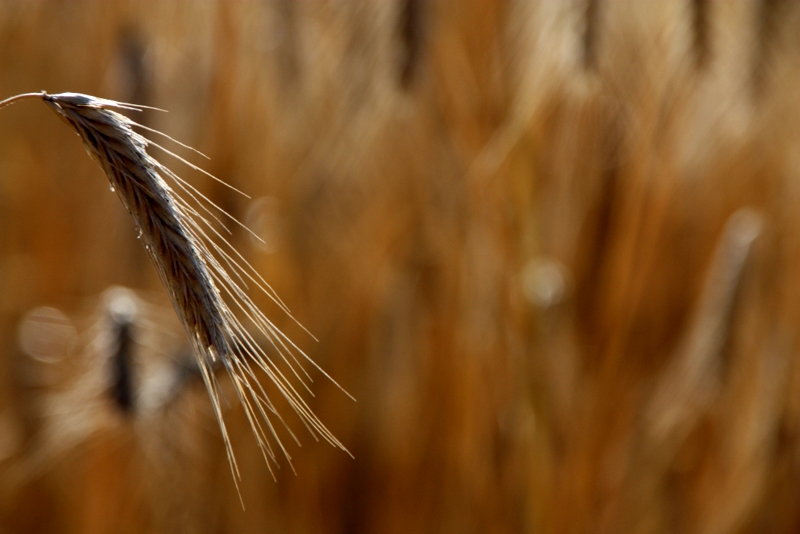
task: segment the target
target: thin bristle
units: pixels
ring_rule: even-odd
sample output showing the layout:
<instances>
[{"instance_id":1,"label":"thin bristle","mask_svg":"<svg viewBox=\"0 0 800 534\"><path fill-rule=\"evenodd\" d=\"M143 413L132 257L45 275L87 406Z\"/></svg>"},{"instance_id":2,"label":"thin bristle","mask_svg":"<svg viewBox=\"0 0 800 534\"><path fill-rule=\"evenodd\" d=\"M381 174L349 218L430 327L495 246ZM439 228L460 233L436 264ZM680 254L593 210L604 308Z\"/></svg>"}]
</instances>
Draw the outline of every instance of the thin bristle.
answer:
<instances>
[{"instance_id":1,"label":"thin bristle","mask_svg":"<svg viewBox=\"0 0 800 534\"><path fill-rule=\"evenodd\" d=\"M89 154L100 166L136 224L151 259L187 332L212 401L236 480L239 476L230 442L223 420L218 389L212 366L221 361L229 375L265 458L277 460L267 435L271 435L286 458L291 461L269 417L268 411L286 426L254 374L253 364L269 377L316 439L318 434L334 446L344 448L316 417L287 376L270 358L232 311L222 295L227 295L235 306L247 316L254 328L267 338L295 378L308 390L304 377L310 379L292 351L309 359L264 316L236 281L250 280L289 313L271 289L234 249L233 256L223 250L209 237L203 226L220 238L214 227L167 184L164 177L174 180L179 188L186 192L185 182L149 155L146 148L156 146L131 128L137 124L114 109L137 110L143 107L73 93L51 94L41 93L24 96L41 98L76 130ZM198 193L189 195L202 211L212 213L201 202L211 203ZM223 265L234 271L232 276ZM258 413L265 424L259 422Z\"/></svg>"}]
</instances>

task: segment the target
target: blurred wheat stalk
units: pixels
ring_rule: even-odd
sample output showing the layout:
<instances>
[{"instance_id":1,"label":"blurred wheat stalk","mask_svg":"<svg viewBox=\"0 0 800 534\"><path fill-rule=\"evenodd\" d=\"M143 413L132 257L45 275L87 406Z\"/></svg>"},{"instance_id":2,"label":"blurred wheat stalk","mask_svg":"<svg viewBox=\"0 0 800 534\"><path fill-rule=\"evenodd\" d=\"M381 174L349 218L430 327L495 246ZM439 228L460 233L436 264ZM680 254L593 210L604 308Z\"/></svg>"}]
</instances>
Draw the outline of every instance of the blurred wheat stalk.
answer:
<instances>
[{"instance_id":1,"label":"blurred wheat stalk","mask_svg":"<svg viewBox=\"0 0 800 534\"><path fill-rule=\"evenodd\" d=\"M270 470L278 460L272 442L290 462L291 456L281 441L272 418L277 419L297 441L257 378L256 368L264 372L294 410L312 435L344 450L343 446L313 413L288 376L292 375L311 394L308 383L312 379L300 362L301 357L328 376L264 315L245 292L248 282L262 290L288 314L289 311L266 282L230 244L208 217L226 232L231 233L211 209L215 209L237 224L241 224L222 210L196 189L147 153L147 147L153 146L215 179L186 160L134 131L134 126L164 136L186 148L190 148L157 131L138 124L115 110L142 111L145 107L74 93L49 94L43 92L20 94L0 102L0 109L23 99L41 99L78 133L89 155L103 170L116 193L132 217L147 251L168 293L192 345L222 433L231 467L237 480L240 476L223 418L218 380L214 368L222 364L230 378ZM264 336L285 364L285 369L278 365L236 315L235 310L241 312L259 334ZM166 176L187 198L181 197L165 180ZM233 307L229 306L223 295L227 295Z\"/></svg>"}]
</instances>

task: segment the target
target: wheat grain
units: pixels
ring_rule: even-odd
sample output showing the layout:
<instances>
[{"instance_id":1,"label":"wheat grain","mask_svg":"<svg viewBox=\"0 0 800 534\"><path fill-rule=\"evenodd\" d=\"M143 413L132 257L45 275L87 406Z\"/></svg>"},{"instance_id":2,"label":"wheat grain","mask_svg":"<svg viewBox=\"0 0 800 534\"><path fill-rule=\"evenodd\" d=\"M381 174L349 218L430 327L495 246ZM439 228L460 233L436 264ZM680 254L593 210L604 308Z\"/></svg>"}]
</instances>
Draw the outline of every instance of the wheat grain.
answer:
<instances>
[{"instance_id":1,"label":"wheat grain","mask_svg":"<svg viewBox=\"0 0 800 534\"><path fill-rule=\"evenodd\" d=\"M26 98L40 98L77 132L90 156L102 168L114 190L132 217L152 261L182 322L198 360L200 370L211 398L235 478L240 477L222 414L218 383L212 368L222 363L227 372L270 469L277 460L269 435L291 465L291 456L281 442L271 417L280 421L295 439L256 377L254 366L265 373L292 407L316 440L320 436L336 447L345 449L313 413L286 374L258 343L233 311L238 310L271 344L291 374L311 393L306 382L310 378L298 361L297 354L316 365L265 317L242 288L249 281L267 294L288 313L287 309L269 286L201 212L222 223L210 210L217 207L193 187L148 154L147 147L155 146L200 171L189 162L134 131L133 126L164 135L136 123L116 110L140 111L146 107L74 93L48 94L43 92L19 95L0 102L0 108ZM170 180L192 203L176 193L166 180Z\"/></svg>"}]
</instances>

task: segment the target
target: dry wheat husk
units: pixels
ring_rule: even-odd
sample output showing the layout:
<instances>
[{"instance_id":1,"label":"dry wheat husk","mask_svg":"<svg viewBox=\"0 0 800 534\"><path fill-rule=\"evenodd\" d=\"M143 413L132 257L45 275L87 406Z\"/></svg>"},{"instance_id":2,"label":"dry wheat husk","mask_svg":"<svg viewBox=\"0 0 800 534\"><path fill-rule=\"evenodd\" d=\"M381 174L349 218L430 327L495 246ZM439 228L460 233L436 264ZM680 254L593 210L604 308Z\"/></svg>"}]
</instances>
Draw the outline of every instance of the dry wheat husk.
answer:
<instances>
[{"instance_id":1,"label":"dry wheat husk","mask_svg":"<svg viewBox=\"0 0 800 534\"><path fill-rule=\"evenodd\" d=\"M289 461L291 456L280 440L273 419L280 421L295 439L256 377L256 368L266 374L315 438L321 437L336 447L344 448L313 413L288 376L292 376L310 392L306 383L311 378L300 364L298 356L317 366L264 316L243 289L248 281L266 293L288 313L287 309L270 287L230 245L207 216L227 230L211 210L220 209L188 183L148 154L147 147L155 146L202 172L187 161L134 131L136 126L163 135L138 124L117 110L140 111L145 107L75 93L48 94L43 92L18 95L0 103L0 108L24 98L40 98L76 131L89 155L103 170L116 193L132 217L147 251L186 330L212 401L235 477L240 477L223 418L218 381L212 369L221 363L229 376L268 464L276 462L276 446ZM256 331L267 338L284 365L279 366L258 343L256 338L237 316L235 310L242 314Z\"/></svg>"}]
</instances>

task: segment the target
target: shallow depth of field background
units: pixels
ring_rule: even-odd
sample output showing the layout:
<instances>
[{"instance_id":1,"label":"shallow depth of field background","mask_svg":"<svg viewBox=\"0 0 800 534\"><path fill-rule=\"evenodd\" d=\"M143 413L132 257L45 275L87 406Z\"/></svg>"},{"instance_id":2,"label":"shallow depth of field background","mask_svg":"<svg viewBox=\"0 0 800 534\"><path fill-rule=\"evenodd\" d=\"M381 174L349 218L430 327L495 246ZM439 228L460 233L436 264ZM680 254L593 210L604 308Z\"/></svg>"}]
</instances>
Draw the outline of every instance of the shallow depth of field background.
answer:
<instances>
[{"instance_id":1,"label":"shallow depth of field background","mask_svg":"<svg viewBox=\"0 0 800 534\"><path fill-rule=\"evenodd\" d=\"M262 243L234 226L231 241L275 289L316 342L263 296L252 293L268 316L356 399L355 403L317 372L308 403L355 457L314 441L288 409L281 412L303 446L281 433L293 463L281 457L274 481L234 398L224 410L240 468L242 508L202 382L192 376L182 332L125 210L72 131L41 103L30 100L0 111L0 533L241 532L343 533L490 532L788 532L800 529L800 194L800 6L781 1L481 0L27 1L0 1L0 98L31 91L78 92L162 108L135 118L206 153L210 161L171 147L250 196L250 200L175 162L171 167L261 237ZM135 303L130 362L115 361L114 308Z\"/></svg>"}]
</instances>

